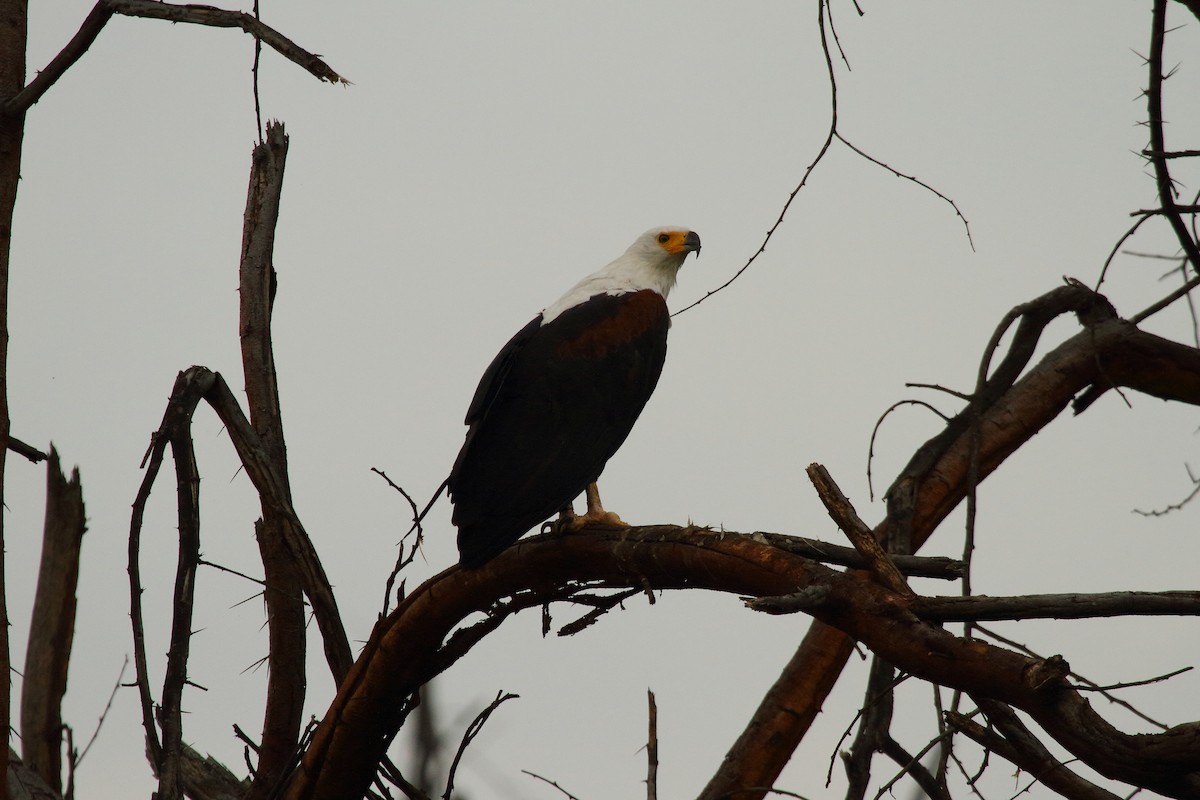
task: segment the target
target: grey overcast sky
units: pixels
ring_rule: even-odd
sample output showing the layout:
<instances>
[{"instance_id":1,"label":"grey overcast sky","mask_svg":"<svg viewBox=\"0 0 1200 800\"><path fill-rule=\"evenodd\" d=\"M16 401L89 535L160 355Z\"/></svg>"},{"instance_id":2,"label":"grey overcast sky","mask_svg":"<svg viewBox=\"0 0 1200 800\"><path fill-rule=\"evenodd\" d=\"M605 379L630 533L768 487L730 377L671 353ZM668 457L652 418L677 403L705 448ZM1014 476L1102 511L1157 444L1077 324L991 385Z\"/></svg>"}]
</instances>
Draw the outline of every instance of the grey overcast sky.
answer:
<instances>
[{"instance_id":1,"label":"grey overcast sky","mask_svg":"<svg viewBox=\"0 0 1200 800\"><path fill-rule=\"evenodd\" d=\"M482 370L515 329L652 225L685 224L703 236L703 257L688 261L670 304L678 309L727 279L757 248L825 136L831 106L813 2L262 2L264 19L353 81L351 87L326 86L269 51L260 68L263 115L285 121L291 142L277 248L276 351L296 505L325 562L353 640L368 636L408 509L369 469L376 466L422 498L444 478L463 438L462 416ZM654 399L602 480L606 503L634 523L693 523L840 539L803 476L808 462L824 463L870 522L881 516L864 476L871 428L888 405L911 396L953 411L949 396L904 388L912 380L969 389L986 341L1004 312L1074 276L1091 283L1135 210L1154 205L1155 189L1141 158L1148 2L928 2L833 4L848 65L837 62L841 132L858 146L953 198L970 222L975 250L946 202L834 145L762 256L733 286L675 320L666 370ZM86 55L30 113L15 230L9 373L14 436L59 447L66 465L80 465L89 520L66 716L80 741L91 731L131 647L124 549L141 460L178 370L203 363L239 386L236 273L254 122L250 38L237 32L115 17ZM441 733L456 742L469 719L502 689L522 696L498 711L469 752L459 780L464 798L561 797L520 770L547 776L585 800L643 794L646 688L658 694L661 797L694 797L798 642L807 620L753 615L734 597L686 593L635 601L573 639L542 638L536 613L510 621L434 685ZM1196 409L1112 393L1078 419L1060 418L985 483L980 494L975 590L986 593L1195 588L1197 507L1157 520L1133 514L1183 498L1199 452ZM210 569L201 573L191 675L184 738L237 770L243 761L232 723L255 735L261 726L263 611L252 584ZM1200 648L1192 620L997 625L1012 636L1103 684L1142 679L1196 663ZM212 413L196 414L205 558L254 573L256 499ZM150 794L134 691L123 688L77 778L79 798L128 798ZM14 459L7 493L9 596L16 664L21 664L40 541L43 471ZM855 658L779 787L817 799L843 795L840 766L825 789L827 765L860 700L865 666ZM160 683L175 546L172 486L162 482L151 504L143 556L152 670ZM1173 5L1167 62L1181 69L1167 84L1170 143L1197 147L1200 25ZM875 445L876 493L938 425L937 417L908 406L888 418ZM1104 290L1122 314L1133 314L1167 291L1166 262L1118 254ZM74 35L92 0L31 3L30 75ZM1200 678L1193 673L1124 696L1167 723L1199 718ZM899 734L915 752L935 729L930 688L912 681L901 690ZM413 565L410 586L455 561L447 504L430 514L424 559ZM313 638L309 709L320 716L334 691ZM1191 342L1193 324L1181 304L1149 321L1148 329ZM1164 226L1151 224L1127 249L1168 255L1176 249ZM1025 783L994 759L987 776L988 797L1010 797ZM925 552L960 554L962 516L947 522ZM1098 700L1126 730L1145 724ZM1049 329L1048 347L1074 330L1065 319Z\"/></svg>"}]
</instances>

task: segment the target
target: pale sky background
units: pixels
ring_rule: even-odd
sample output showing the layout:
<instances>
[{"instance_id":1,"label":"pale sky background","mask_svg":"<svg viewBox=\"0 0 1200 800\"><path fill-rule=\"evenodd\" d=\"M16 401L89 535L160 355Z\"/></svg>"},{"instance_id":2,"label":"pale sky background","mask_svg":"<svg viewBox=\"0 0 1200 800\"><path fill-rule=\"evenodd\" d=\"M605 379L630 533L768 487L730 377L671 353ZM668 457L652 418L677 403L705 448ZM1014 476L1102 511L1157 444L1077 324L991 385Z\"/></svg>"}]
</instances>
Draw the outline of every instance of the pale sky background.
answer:
<instances>
[{"instance_id":1,"label":"pale sky background","mask_svg":"<svg viewBox=\"0 0 1200 800\"><path fill-rule=\"evenodd\" d=\"M484 366L515 330L650 226L681 223L701 233L703 257L688 261L670 303L677 309L724 281L754 252L824 137L830 100L813 3L266 2L263 18L354 82L334 88L266 50L261 71L264 115L283 120L292 137L277 245L276 354L296 504L331 577L352 641L368 636L409 509L370 469L377 466L422 499L444 478L463 438L462 416ZM1114 2L931 3L834 5L851 72L838 62L841 132L860 147L953 197L970 222L976 251L946 203L835 145L761 258L735 285L674 321L667 366L655 397L601 482L606 504L634 523L695 523L841 540L804 477L806 464L823 462L871 524L884 512L868 499L865 472L869 433L883 409L908 396L954 411L950 397L903 387L907 380L970 389L984 345L1003 313L1075 276L1091 284L1134 210L1153 206L1156 191L1141 158L1150 4ZM250 82L252 39L238 32L116 17L81 61L29 114L15 231L9 372L14 435L80 465L89 521L66 719L86 741L131 648L125 551L139 465L178 370L202 363L241 386L237 330L237 264L250 154L256 136ZM703 786L800 639L808 619L754 615L734 597L688 592L632 601L578 637L541 639L537 612L512 619L436 683L441 732L456 744L466 724L500 689L522 695L499 710L469 751L458 779L462 798L561 798L520 770L539 772L585 800L644 796L645 689L658 694L661 797L690 798ZM1180 500L1191 487L1184 464L1198 461L1197 409L1111 393L1079 419L1060 418L981 487L975 583L979 593L1195 589L1198 505L1159 520L1131 513ZM201 571L190 678L209 690L186 692L185 739L240 772L243 751L230 726L260 731L266 637L255 586L214 570ZM1103 684L1144 679L1198 662L1200 647L1193 619L1001 624L997 628ZM205 558L257 575L253 530L258 504L213 413L196 413ZM40 542L44 471L10 455L7 553L14 664L21 665ZM79 798L147 797L151 790L135 691L123 688L77 778ZM840 763L824 788L829 759L861 700L865 663L855 659L778 787L822 799L844 794ZM153 679L160 690L176 539L173 486L165 473L151 502L142 558ZM1173 3L1167 62L1181 69L1167 84L1169 146L1197 147L1200 25ZM29 67L40 70L79 28L91 0L31 4ZM1118 255L1104 292L1128 316L1167 291L1166 262ZM875 446L877 493L939 422L911 406L888 419ZM1200 674L1121 695L1165 723L1199 719ZM928 686L911 681L900 690L896 734L914 752L935 729ZM456 560L446 502L429 515L426 553L407 576L410 587ZM319 717L334 691L313 632L308 710ZM988 798L1008 798L1027 782L995 758L984 781ZM1181 304L1149 321L1148 329L1191 342L1192 322ZM961 553L961 513L931 540L926 555ZM1165 225L1150 223L1130 249L1174 253ZM1144 726L1097 697L1097 706L1126 731ZM1064 319L1050 327L1043 351L1077 330ZM1198 176L1178 163L1190 199Z\"/></svg>"}]
</instances>

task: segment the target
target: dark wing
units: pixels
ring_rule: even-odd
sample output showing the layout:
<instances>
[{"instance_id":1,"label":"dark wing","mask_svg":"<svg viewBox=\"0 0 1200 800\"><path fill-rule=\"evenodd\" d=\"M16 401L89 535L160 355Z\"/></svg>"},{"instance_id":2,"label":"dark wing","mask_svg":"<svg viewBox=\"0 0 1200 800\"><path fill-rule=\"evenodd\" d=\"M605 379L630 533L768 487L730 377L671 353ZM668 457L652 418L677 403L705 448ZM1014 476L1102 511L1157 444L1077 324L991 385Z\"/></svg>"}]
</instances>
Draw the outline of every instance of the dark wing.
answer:
<instances>
[{"instance_id":1,"label":"dark wing","mask_svg":"<svg viewBox=\"0 0 1200 800\"><path fill-rule=\"evenodd\" d=\"M470 428L448 482L458 534L460 564L475 567L486 562L534 526L556 513L599 477L607 461L623 443L656 386L665 358L669 317L663 297L649 290L619 295L599 295L565 311L549 323L531 322L506 345L486 372L466 417Z\"/></svg>"},{"instance_id":2,"label":"dark wing","mask_svg":"<svg viewBox=\"0 0 1200 800\"><path fill-rule=\"evenodd\" d=\"M464 423L470 426L482 417L492 402L510 370L516 354L539 328L543 317L540 314L520 330L504 345L485 371L468 408Z\"/></svg>"}]
</instances>

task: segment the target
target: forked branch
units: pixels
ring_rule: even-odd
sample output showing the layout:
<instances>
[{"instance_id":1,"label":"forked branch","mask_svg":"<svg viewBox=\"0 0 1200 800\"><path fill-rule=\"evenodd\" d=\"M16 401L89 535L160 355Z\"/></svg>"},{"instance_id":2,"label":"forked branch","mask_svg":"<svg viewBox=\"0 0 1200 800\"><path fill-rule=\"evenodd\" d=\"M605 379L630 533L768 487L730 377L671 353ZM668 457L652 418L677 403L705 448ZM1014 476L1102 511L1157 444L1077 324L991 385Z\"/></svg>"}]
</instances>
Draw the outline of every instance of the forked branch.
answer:
<instances>
[{"instance_id":1,"label":"forked branch","mask_svg":"<svg viewBox=\"0 0 1200 800\"><path fill-rule=\"evenodd\" d=\"M807 586L825 585L828 599L809 613L865 644L896 668L921 678L1020 708L1079 759L1106 775L1176 797L1190 797L1200 789L1200 724L1178 725L1162 734L1132 735L1117 730L1097 714L1067 681L1068 667L1061 658L1038 660L975 640L962 639L913 615L908 599L858 575L841 573L747 537L696 529L592 531L523 540L479 571L452 567L414 590L376 629L317 730L300 767L283 796L292 800L357 796L369 782L411 693L467 652L451 646L454 631L475 614L487 614L506 597L523 596L527 606L565 599L580 586L708 589L750 596L781 595Z\"/></svg>"}]
</instances>

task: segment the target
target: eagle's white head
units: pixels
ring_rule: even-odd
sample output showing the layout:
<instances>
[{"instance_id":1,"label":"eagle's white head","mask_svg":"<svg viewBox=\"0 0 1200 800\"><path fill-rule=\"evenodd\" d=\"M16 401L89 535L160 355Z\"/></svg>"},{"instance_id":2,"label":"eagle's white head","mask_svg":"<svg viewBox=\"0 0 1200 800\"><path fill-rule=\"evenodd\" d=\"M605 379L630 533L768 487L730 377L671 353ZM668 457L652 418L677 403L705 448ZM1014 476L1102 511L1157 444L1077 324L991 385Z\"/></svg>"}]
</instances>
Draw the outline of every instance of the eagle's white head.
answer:
<instances>
[{"instance_id":1,"label":"eagle's white head","mask_svg":"<svg viewBox=\"0 0 1200 800\"><path fill-rule=\"evenodd\" d=\"M622 255L598 271L586 277L543 312L543 325L564 311L598 294L619 294L650 289L666 297L675 284L678 271L689 253L699 253L701 246L699 235L686 228L675 226L653 228L639 236Z\"/></svg>"}]
</instances>

